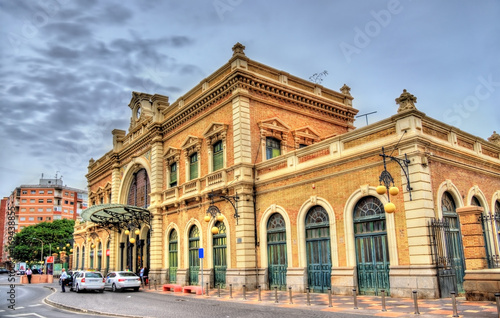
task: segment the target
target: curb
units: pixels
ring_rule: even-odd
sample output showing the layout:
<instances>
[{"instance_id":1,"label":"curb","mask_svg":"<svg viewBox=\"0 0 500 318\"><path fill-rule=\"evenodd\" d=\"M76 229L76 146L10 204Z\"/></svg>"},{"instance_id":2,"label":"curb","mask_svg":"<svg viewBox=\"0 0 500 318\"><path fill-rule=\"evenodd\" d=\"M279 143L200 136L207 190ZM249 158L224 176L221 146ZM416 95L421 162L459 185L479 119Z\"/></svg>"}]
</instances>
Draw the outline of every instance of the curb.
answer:
<instances>
[{"instance_id":1,"label":"curb","mask_svg":"<svg viewBox=\"0 0 500 318\"><path fill-rule=\"evenodd\" d=\"M121 314L110 313L93 310L84 309L70 306L59 303L53 301L48 299L50 295L43 300L44 302L45 303L54 307L68 311L89 314L100 315L117 317L132 318L144 318L144 316L125 315ZM57 292L57 291L54 287L48 286L44 286L44 288L52 289L53 293Z\"/></svg>"}]
</instances>

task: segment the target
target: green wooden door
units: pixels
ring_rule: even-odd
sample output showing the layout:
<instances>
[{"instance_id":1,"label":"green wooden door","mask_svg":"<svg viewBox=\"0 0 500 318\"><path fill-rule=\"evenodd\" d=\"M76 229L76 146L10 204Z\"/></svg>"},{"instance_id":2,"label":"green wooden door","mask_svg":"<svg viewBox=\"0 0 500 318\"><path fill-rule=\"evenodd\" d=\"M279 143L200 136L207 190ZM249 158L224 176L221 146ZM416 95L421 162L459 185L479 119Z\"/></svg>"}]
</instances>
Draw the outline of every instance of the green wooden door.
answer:
<instances>
[{"instance_id":1,"label":"green wooden door","mask_svg":"<svg viewBox=\"0 0 500 318\"><path fill-rule=\"evenodd\" d=\"M268 267L269 285L270 289L274 289L276 287L281 290L286 290L287 257L286 254L286 229L285 222L281 214L275 213L270 218L268 222L267 229L268 255Z\"/></svg>"},{"instance_id":2,"label":"green wooden door","mask_svg":"<svg viewBox=\"0 0 500 318\"><path fill-rule=\"evenodd\" d=\"M378 295L382 289L388 294L390 293L389 276L389 268L390 264L388 250L386 229L385 212L382 203L377 198L369 196L362 199L357 203L354 213L354 229L357 267L358 289L360 294L365 295Z\"/></svg>"},{"instance_id":3,"label":"green wooden door","mask_svg":"<svg viewBox=\"0 0 500 318\"><path fill-rule=\"evenodd\" d=\"M169 238L169 282L172 283L176 283L177 281L178 256L178 238L176 230L175 229L171 231Z\"/></svg>"},{"instance_id":4,"label":"green wooden door","mask_svg":"<svg viewBox=\"0 0 500 318\"><path fill-rule=\"evenodd\" d=\"M312 292L326 292L331 286L331 266L330 237L329 218L325 209L320 206L314 206L309 211L306 217L306 251L307 257L308 285Z\"/></svg>"},{"instance_id":5,"label":"green wooden door","mask_svg":"<svg viewBox=\"0 0 500 318\"><path fill-rule=\"evenodd\" d=\"M189 285L198 285L198 278L200 267L200 261L198 252L199 246L199 230L197 226L193 226L190 231L189 238Z\"/></svg>"},{"instance_id":6,"label":"green wooden door","mask_svg":"<svg viewBox=\"0 0 500 318\"><path fill-rule=\"evenodd\" d=\"M442 198L441 206L443 214L443 218L449 225L449 235L446 242L452 268L456 278L457 288L457 293L464 293L463 284L464 283L465 269L463 246L460 229L460 222L459 217L456 211L456 206L453 198L450 193L444 191Z\"/></svg>"},{"instance_id":7,"label":"green wooden door","mask_svg":"<svg viewBox=\"0 0 500 318\"><path fill-rule=\"evenodd\" d=\"M219 233L213 236L213 244L214 276L214 286L218 286L225 287L226 281L227 259L227 247L226 229L224 223L219 221L214 225L219 229Z\"/></svg>"}]
</instances>

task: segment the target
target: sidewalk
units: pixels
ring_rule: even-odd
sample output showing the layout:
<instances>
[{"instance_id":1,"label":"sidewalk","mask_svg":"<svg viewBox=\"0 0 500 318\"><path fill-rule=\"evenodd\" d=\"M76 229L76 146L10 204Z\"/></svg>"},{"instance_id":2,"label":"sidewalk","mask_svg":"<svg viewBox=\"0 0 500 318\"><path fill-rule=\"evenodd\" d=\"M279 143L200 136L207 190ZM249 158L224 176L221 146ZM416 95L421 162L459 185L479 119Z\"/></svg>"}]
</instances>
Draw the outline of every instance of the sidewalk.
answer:
<instances>
[{"instance_id":1,"label":"sidewalk","mask_svg":"<svg viewBox=\"0 0 500 318\"><path fill-rule=\"evenodd\" d=\"M245 297L242 291L233 291L231 296L228 289L221 289L219 298L218 289L209 289L209 296L166 291L162 291L162 285L158 285L156 291L154 285L141 288L142 292L164 295L168 297L180 297L204 299L211 301L236 302L261 306L274 306L290 308L297 308L316 311L369 315L377 317L419 317L440 318L453 316L452 299L417 299L419 315L415 314L414 300L409 298L386 298L386 311L382 311L382 301L380 296L357 296L357 309L354 309L354 301L353 296L347 296L333 295L331 307L329 305L328 294L310 293L308 302L307 293L293 293L292 300L290 304L289 291L277 291L277 304L275 291L261 291L260 301L258 290L247 291ZM482 318L498 318L496 303L491 301L477 302L466 301L464 297L457 297L457 311L459 317ZM47 302L58 307L76 310L68 297L62 297L60 293L54 293L46 298ZM97 302L90 305L85 312L90 313L97 313L110 312L105 304L101 304ZM140 314L130 312L130 316L126 315L116 315L124 317L136 317ZM47 285L59 291L59 287L56 283Z\"/></svg>"}]
</instances>

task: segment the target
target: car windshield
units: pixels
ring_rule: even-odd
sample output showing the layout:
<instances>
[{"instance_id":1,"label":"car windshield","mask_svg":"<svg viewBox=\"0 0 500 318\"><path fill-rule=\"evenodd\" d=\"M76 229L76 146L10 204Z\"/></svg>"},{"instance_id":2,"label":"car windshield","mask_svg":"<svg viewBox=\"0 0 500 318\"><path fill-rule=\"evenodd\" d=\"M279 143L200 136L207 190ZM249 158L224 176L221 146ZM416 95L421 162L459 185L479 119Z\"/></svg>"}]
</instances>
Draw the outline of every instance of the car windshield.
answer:
<instances>
[{"instance_id":1,"label":"car windshield","mask_svg":"<svg viewBox=\"0 0 500 318\"><path fill-rule=\"evenodd\" d=\"M86 273L85 277L86 276L88 278L102 278L102 275L99 273Z\"/></svg>"},{"instance_id":2,"label":"car windshield","mask_svg":"<svg viewBox=\"0 0 500 318\"><path fill-rule=\"evenodd\" d=\"M130 272L126 272L122 273L120 273L118 274L122 277L136 277L138 276L134 273Z\"/></svg>"}]
</instances>

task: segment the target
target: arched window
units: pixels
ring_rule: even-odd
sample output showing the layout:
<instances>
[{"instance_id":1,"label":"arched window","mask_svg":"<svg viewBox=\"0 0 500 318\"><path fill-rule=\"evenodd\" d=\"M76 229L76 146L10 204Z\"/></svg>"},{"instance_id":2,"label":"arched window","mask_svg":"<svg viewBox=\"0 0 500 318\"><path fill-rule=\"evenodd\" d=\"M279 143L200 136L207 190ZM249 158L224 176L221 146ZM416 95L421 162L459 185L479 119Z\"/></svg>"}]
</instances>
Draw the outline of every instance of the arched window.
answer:
<instances>
[{"instance_id":1,"label":"arched window","mask_svg":"<svg viewBox=\"0 0 500 318\"><path fill-rule=\"evenodd\" d=\"M224 167L223 156L223 144L222 140L216 142L213 146L213 171L216 171L223 168Z\"/></svg>"},{"instance_id":2,"label":"arched window","mask_svg":"<svg viewBox=\"0 0 500 318\"><path fill-rule=\"evenodd\" d=\"M176 283L177 279L176 280L176 276L178 265L178 237L177 232L174 228L170 233L169 240L169 281L172 283Z\"/></svg>"},{"instance_id":3,"label":"arched window","mask_svg":"<svg viewBox=\"0 0 500 318\"><path fill-rule=\"evenodd\" d=\"M223 222L217 221L214 226L218 228L219 232L213 236L213 255L214 275L215 273L214 281L214 285L224 287L226 282L227 258L227 247L226 228Z\"/></svg>"},{"instance_id":4,"label":"arched window","mask_svg":"<svg viewBox=\"0 0 500 318\"><path fill-rule=\"evenodd\" d=\"M269 286L271 289L275 287L279 289L286 289L286 283L287 261L286 253L287 249L286 242L286 225L283 216L279 213L274 213L269 219L267 226L267 243L269 280Z\"/></svg>"},{"instance_id":5,"label":"arched window","mask_svg":"<svg viewBox=\"0 0 500 318\"><path fill-rule=\"evenodd\" d=\"M325 292L331 285L331 263L330 240L330 230L328 213L326 211L322 206L317 205L312 207L308 212L305 219L306 237L306 251L308 271L308 284L311 289L316 292Z\"/></svg>"},{"instance_id":6,"label":"arched window","mask_svg":"<svg viewBox=\"0 0 500 318\"><path fill-rule=\"evenodd\" d=\"M143 168L136 172L133 176L128 196L127 204L132 205L139 207L147 208L150 203L150 182L147 174L146 169Z\"/></svg>"},{"instance_id":7,"label":"arched window","mask_svg":"<svg viewBox=\"0 0 500 318\"><path fill-rule=\"evenodd\" d=\"M190 285L194 285L198 284L198 278L200 263L198 252L200 241L200 235L198 227L194 225L191 228L189 234L189 281Z\"/></svg>"},{"instance_id":8,"label":"arched window","mask_svg":"<svg viewBox=\"0 0 500 318\"><path fill-rule=\"evenodd\" d=\"M281 141L275 138L271 137L266 137L266 159L270 159L281 155Z\"/></svg>"},{"instance_id":9,"label":"arched window","mask_svg":"<svg viewBox=\"0 0 500 318\"><path fill-rule=\"evenodd\" d=\"M84 270L85 270L85 246L83 246L82 249L82 264L81 269Z\"/></svg>"},{"instance_id":10,"label":"arched window","mask_svg":"<svg viewBox=\"0 0 500 318\"><path fill-rule=\"evenodd\" d=\"M75 269L79 269L79 260L80 254L79 256L80 250L80 249L78 246L76 249L76 256L75 267L74 265Z\"/></svg>"},{"instance_id":11,"label":"arched window","mask_svg":"<svg viewBox=\"0 0 500 318\"><path fill-rule=\"evenodd\" d=\"M461 237L460 224L459 216L456 211L456 204L451 194L447 191L443 193L441 204L441 209L443 213L443 218L449 229L449 236L447 240L447 250L448 256L452 261L451 263L455 270L457 286L458 292L463 292L463 280L465 273L465 266L463 252L463 245Z\"/></svg>"},{"instance_id":12,"label":"arched window","mask_svg":"<svg viewBox=\"0 0 500 318\"><path fill-rule=\"evenodd\" d=\"M382 289L389 293L389 269L390 263L389 259L385 213L382 202L377 198L372 196L368 196L362 198L356 205L354 211L354 229L356 253L358 283L360 294L365 294L378 295Z\"/></svg>"},{"instance_id":13,"label":"arched window","mask_svg":"<svg viewBox=\"0 0 500 318\"><path fill-rule=\"evenodd\" d=\"M109 272L110 258L110 242L108 239L106 250L106 273Z\"/></svg>"},{"instance_id":14,"label":"arched window","mask_svg":"<svg viewBox=\"0 0 500 318\"><path fill-rule=\"evenodd\" d=\"M481 204L479 200L476 196L473 196L471 200L471 204L472 206L476 206L481 207Z\"/></svg>"},{"instance_id":15,"label":"arched window","mask_svg":"<svg viewBox=\"0 0 500 318\"><path fill-rule=\"evenodd\" d=\"M190 160L189 175L190 180L192 180L198 178L198 167L199 163L198 154L197 152L190 156Z\"/></svg>"},{"instance_id":16,"label":"arched window","mask_svg":"<svg viewBox=\"0 0 500 318\"><path fill-rule=\"evenodd\" d=\"M102 244L100 241L98 245L97 256L97 266L96 266L98 271L102 270L101 269L102 263Z\"/></svg>"}]
</instances>

